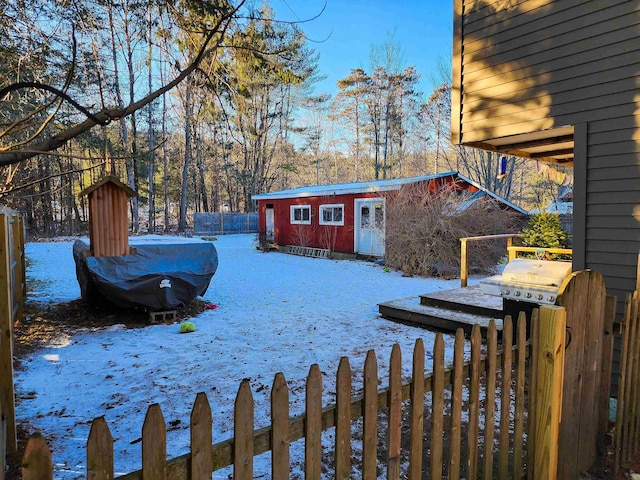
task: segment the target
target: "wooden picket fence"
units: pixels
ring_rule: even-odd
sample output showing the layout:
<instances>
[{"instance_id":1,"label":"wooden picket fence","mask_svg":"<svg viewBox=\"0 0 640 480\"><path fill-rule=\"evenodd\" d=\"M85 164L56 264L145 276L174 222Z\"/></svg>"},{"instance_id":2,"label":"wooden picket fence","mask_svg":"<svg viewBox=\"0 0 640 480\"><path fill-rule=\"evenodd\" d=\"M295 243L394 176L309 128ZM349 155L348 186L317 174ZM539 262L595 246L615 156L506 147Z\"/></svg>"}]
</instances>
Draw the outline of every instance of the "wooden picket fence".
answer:
<instances>
[{"instance_id":1,"label":"wooden picket fence","mask_svg":"<svg viewBox=\"0 0 640 480\"><path fill-rule=\"evenodd\" d=\"M15 396L13 380L13 335L14 323L22 318L26 291L24 244L24 224L21 215L5 212L0 214L0 479L3 475L6 467L6 459L7 453L14 453L17 449L17 435L15 411Z\"/></svg>"},{"instance_id":2,"label":"wooden picket fence","mask_svg":"<svg viewBox=\"0 0 640 480\"><path fill-rule=\"evenodd\" d=\"M534 461L537 474L543 475L556 468L549 460L549 449L558 451L547 437L557 429L561 381L564 337L560 336L544 346L545 362L538 363L536 350L526 338L526 318L522 313L517 322L515 341L511 317L504 318L500 350L495 322L491 322L484 347L479 326L474 327L471 337L470 360L464 363L465 338L462 329L456 333L453 366L445 368L443 335L438 332L433 348L433 373L425 374L425 349L421 339L415 342L411 382L403 384L401 376L401 352L398 344L393 347L390 358L388 387L378 390L378 369L375 351L368 351L363 372L363 391L352 398L352 373L348 358L341 358L337 372L335 405L322 407L322 377L318 365L311 366L307 379L305 413L290 418L288 386L282 373L276 374L271 393L271 426L254 430L254 403L249 381L241 382L235 402L233 438L213 444L211 409L205 393L198 393L191 414L191 444L189 454L166 460L166 426L159 404L149 406L142 429L142 469L118 478L127 479L210 479L212 472L232 465L234 479L253 479L253 457L271 450L273 479L290 479L290 443L304 438L304 474L306 479L319 480L323 473L322 432L334 428L333 478L348 479L352 471L354 420L362 418L361 478L373 480L385 467L388 479L457 478L522 478L526 472L532 479ZM95 480L112 479L114 475L113 438L103 416L93 421L87 443L87 478ZM23 460L23 478L51 479L53 475L51 455L43 437L35 436L28 441ZM564 309L559 307L541 307L540 325L559 325L555 330L564 334ZM531 321L534 339L538 337L538 313L536 309ZM378 439L386 432L386 451L378 452ZM539 404L535 397L548 397L551 407ZM535 455L539 442L548 442L539 448L541 454Z\"/></svg>"},{"instance_id":3,"label":"wooden picket fence","mask_svg":"<svg viewBox=\"0 0 640 480\"><path fill-rule=\"evenodd\" d=\"M621 324L622 342L621 361L616 414L615 443L615 471L628 466L637 459L640 454L640 393L638 389L640 382L640 304L639 293L637 289L633 294L628 294L626 299L624 317Z\"/></svg>"}]
</instances>

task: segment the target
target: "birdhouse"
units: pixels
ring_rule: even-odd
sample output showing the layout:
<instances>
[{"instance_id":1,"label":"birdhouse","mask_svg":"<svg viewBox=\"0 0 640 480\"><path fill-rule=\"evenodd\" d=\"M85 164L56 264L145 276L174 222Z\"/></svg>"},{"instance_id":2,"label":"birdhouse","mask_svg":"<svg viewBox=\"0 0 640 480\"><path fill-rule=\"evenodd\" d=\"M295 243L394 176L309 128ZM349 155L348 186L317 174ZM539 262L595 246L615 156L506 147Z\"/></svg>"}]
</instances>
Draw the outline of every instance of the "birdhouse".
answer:
<instances>
[{"instance_id":1,"label":"birdhouse","mask_svg":"<svg viewBox=\"0 0 640 480\"><path fill-rule=\"evenodd\" d=\"M130 254L128 232L128 197L137 196L136 192L120 181L114 176L107 176L96 183L80 192L80 196L87 195L89 200L89 223L90 255L97 257L106 256L121 256Z\"/></svg>"}]
</instances>

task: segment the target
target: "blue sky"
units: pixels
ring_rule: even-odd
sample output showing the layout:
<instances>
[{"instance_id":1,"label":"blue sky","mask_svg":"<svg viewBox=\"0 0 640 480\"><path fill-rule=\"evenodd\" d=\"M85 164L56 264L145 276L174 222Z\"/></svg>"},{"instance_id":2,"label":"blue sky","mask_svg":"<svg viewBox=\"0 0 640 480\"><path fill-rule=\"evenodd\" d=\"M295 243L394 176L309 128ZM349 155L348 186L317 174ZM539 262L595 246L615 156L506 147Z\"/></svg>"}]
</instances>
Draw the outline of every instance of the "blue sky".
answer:
<instances>
[{"instance_id":1,"label":"blue sky","mask_svg":"<svg viewBox=\"0 0 640 480\"><path fill-rule=\"evenodd\" d=\"M404 67L414 65L422 76L420 87L425 95L429 95L434 85L433 77L440 77L437 64L443 61L450 65L453 25L453 0L327 0L326 9L319 18L300 25L311 41L310 45L320 54L319 71L328 78L316 85L315 92L327 92L333 94L337 91L336 81L347 76L351 68L361 67L370 72L370 52L372 45L382 45L392 33L404 52ZM324 0L271 0L271 5L275 12L276 18L284 20L304 20L319 14L324 4Z\"/></svg>"}]
</instances>

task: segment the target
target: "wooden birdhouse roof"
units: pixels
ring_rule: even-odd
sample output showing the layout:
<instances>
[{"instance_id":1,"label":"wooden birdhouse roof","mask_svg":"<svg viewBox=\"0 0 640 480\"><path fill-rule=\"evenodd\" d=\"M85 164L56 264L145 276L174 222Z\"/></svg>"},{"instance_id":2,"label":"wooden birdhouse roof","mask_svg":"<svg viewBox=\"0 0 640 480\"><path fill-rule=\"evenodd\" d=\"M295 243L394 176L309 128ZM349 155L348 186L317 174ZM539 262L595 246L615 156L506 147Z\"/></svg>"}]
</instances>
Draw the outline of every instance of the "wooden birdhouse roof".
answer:
<instances>
[{"instance_id":1,"label":"wooden birdhouse roof","mask_svg":"<svg viewBox=\"0 0 640 480\"><path fill-rule=\"evenodd\" d=\"M130 197L137 196L137 193L132 189L123 183L115 176L110 175L106 176L94 184L86 188L79 193L79 196L83 196L88 195L92 192L96 190L100 187L108 183L111 183L118 187L127 193Z\"/></svg>"}]
</instances>

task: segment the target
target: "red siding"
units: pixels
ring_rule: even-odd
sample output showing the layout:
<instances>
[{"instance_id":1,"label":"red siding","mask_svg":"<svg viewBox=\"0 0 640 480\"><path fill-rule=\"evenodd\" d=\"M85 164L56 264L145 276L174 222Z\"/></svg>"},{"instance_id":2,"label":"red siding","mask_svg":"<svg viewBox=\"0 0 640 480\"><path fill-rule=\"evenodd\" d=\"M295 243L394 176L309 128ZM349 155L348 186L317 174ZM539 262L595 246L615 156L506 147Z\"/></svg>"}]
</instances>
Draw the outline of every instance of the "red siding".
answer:
<instances>
[{"instance_id":1,"label":"red siding","mask_svg":"<svg viewBox=\"0 0 640 480\"><path fill-rule=\"evenodd\" d=\"M299 245L317 248L329 249L335 252L351 254L355 253L354 248L355 223L354 218L355 199L368 198L381 198L385 196L385 192L369 192L355 194L333 195L279 199L258 199L259 225L260 232L266 231L266 205L273 205L274 213L274 242L279 245ZM319 218L320 206L328 204L343 204L344 226L328 226L319 224ZM290 217L290 209L291 205L310 205L312 214L310 225L296 224L291 224ZM429 190L435 192L444 185L450 185L457 180L452 176L429 180ZM477 191L478 189L458 179L457 189L464 190Z\"/></svg>"},{"instance_id":2,"label":"red siding","mask_svg":"<svg viewBox=\"0 0 640 480\"><path fill-rule=\"evenodd\" d=\"M376 198L381 197L382 193L364 193L330 196L293 198L281 199L259 200L258 204L259 214L259 231L266 231L266 204L274 205L274 242L279 245L300 245L318 248L323 248L342 253L354 253L354 212L355 198ZM320 206L328 204L343 204L344 226L328 226L319 224L319 216ZM291 205L310 205L312 214L310 225L290 224L290 209Z\"/></svg>"}]
</instances>

